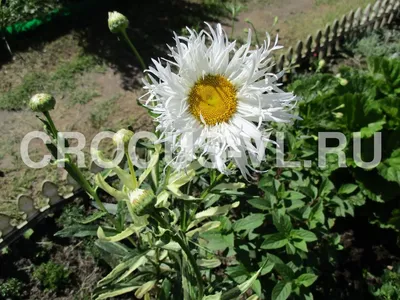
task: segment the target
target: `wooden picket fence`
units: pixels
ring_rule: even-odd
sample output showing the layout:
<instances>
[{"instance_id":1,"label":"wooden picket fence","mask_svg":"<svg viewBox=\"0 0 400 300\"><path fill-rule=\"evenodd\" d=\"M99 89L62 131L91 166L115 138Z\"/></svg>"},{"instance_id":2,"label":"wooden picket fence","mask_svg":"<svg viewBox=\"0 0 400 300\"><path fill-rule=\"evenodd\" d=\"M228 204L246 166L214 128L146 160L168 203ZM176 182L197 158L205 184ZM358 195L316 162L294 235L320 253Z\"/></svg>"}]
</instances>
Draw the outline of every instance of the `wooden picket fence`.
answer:
<instances>
[{"instance_id":1,"label":"wooden picket fence","mask_svg":"<svg viewBox=\"0 0 400 300\"><path fill-rule=\"evenodd\" d=\"M281 55L277 61L275 66L276 70L281 70L296 65L303 66L309 63L311 58L316 57L322 59L328 57L341 50L345 41L353 38L361 33L378 29L392 22L399 17L400 0L379 0L373 5L369 5L363 10L360 8L345 15L340 20L335 20L332 25L327 25L324 30L319 30L314 37L309 35L305 42L299 40L295 47L290 47L286 55ZM17 206L20 212L23 212L25 221L19 224L15 224L15 221L10 217L0 213L0 249L9 245L24 233L27 229L32 228L41 220L51 213L59 209L65 204L85 194L71 177L67 177L67 184L70 188L69 192L63 194L59 193L62 189L55 184L49 181L44 181L42 185L42 192L43 196L49 199L48 205L39 209L35 206L33 197L21 195L17 198ZM101 171L92 166L91 171L96 172Z\"/></svg>"},{"instance_id":2,"label":"wooden picket fence","mask_svg":"<svg viewBox=\"0 0 400 300\"><path fill-rule=\"evenodd\" d=\"M290 47L286 54L282 54L278 59L274 69L276 71L291 68L294 66L301 68L308 64L312 58L324 59L333 55L342 49L345 42L354 38L363 33L379 29L393 22L399 16L400 0L378 0L373 5L369 4L363 11L360 7L355 11L353 10L339 20L337 19L331 24L327 25L324 30L318 30L315 36L309 35L305 41L299 40L294 48Z\"/></svg>"}]
</instances>

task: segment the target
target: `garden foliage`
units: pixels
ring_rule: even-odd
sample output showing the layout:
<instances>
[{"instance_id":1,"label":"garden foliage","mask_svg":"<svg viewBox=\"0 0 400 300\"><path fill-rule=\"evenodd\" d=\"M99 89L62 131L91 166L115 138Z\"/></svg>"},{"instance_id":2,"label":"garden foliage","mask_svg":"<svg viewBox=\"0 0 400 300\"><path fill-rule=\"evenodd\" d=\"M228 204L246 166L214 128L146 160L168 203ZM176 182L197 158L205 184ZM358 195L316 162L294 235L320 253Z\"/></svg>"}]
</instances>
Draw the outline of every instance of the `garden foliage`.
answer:
<instances>
[{"instance_id":1,"label":"garden foliage","mask_svg":"<svg viewBox=\"0 0 400 300\"><path fill-rule=\"evenodd\" d=\"M167 226L161 226L146 216L139 217L133 222L123 201L107 205L107 210L113 214L117 222L111 225L103 212L97 212L86 219L63 229L58 235L79 237L98 236L96 243L112 271L97 284L97 300L133 292L137 298L148 297L159 299L197 299L198 288L189 259L182 251L182 245L176 242L174 235L181 236L195 258L205 289L204 299L234 299L238 298L283 300L288 298L311 299L315 296L329 295L322 279L334 282L333 274L326 274L322 268L335 267L337 255L343 248L340 234L336 231L337 225L347 218L357 218L357 208L378 203L383 207L394 207L400 193L400 112L399 108L400 82L400 61L383 57L369 57L365 69L342 67L339 74L316 74L299 77L290 87L301 98L298 114L303 118L292 126L280 125L275 129L285 133L285 162L310 161L311 167L274 167L277 148L271 145L267 161L260 167L266 172L253 174L258 178L248 183L239 176L223 177L213 171L192 169L185 172L174 172L160 181L168 188L157 196L156 209ZM342 132L348 141L343 150L347 168L339 167L337 154L328 154L326 168L318 168L318 150L319 132ZM400 212L398 208L393 210L382 209L368 212L369 222L388 230L400 231ZM354 132L358 132L361 139L361 160L370 162L374 155L374 134L380 132L382 139L382 158L380 163L369 169L361 168L354 155ZM385 278L388 282L380 288L370 289L374 294L397 293L399 285ZM337 139L327 140L328 146L335 146ZM103 172L101 176L107 177L110 172Z\"/></svg>"}]
</instances>

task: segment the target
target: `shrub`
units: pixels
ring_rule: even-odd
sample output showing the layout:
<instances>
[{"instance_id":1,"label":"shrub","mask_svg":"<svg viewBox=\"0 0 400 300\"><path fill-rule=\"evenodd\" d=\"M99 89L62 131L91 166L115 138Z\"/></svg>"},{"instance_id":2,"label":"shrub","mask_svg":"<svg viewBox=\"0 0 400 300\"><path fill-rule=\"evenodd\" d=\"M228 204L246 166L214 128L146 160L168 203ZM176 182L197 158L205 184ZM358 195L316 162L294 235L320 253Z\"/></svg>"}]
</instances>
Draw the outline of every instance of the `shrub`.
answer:
<instances>
[{"instance_id":1,"label":"shrub","mask_svg":"<svg viewBox=\"0 0 400 300\"><path fill-rule=\"evenodd\" d=\"M55 263L50 261L42 264L34 270L33 274L33 278L39 281L42 286L47 290L54 291L58 291L64 287L69 281L70 273L67 268L61 265Z\"/></svg>"},{"instance_id":2,"label":"shrub","mask_svg":"<svg viewBox=\"0 0 400 300\"><path fill-rule=\"evenodd\" d=\"M17 279L13 278L11 278L6 281L5 282L0 284L0 296L3 298L20 299L22 295L23 287L23 283Z\"/></svg>"}]
</instances>

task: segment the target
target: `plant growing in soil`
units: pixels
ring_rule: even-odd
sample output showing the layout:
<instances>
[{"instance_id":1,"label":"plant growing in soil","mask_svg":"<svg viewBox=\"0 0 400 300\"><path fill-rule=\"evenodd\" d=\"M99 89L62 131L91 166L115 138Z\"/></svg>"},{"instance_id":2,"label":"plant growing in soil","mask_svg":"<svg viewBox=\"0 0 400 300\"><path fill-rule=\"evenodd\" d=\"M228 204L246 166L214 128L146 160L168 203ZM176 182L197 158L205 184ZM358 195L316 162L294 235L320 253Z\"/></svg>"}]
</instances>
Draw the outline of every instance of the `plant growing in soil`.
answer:
<instances>
[{"instance_id":1,"label":"plant growing in soil","mask_svg":"<svg viewBox=\"0 0 400 300\"><path fill-rule=\"evenodd\" d=\"M45 290L51 291L55 292L65 287L65 286L69 281L70 273L66 267L55 263L51 261L41 264L40 266L36 267L33 273L33 278L39 281Z\"/></svg>"},{"instance_id":2,"label":"plant growing in soil","mask_svg":"<svg viewBox=\"0 0 400 300\"><path fill-rule=\"evenodd\" d=\"M345 255L350 252L351 260L361 260L353 249L353 234L359 234L357 213L361 212L367 227L386 233L393 240L399 230L397 205L400 192L399 136L400 120L397 102L400 91L400 64L398 60L381 57L369 57L365 69L341 68L339 74L316 73L296 80L289 89L303 98L296 109L293 93L281 91L276 82L278 76L270 74L270 51L278 48L276 44L253 49L249 43L236 48L219 25L215 30L210 26L207 31L189 32L189 37L176 37L176 47L172 48L169 64L154 60L145 80L146 95L141 103L155 119L157 126L154 134L141 136L141 140L156 138L157 143L141 142L148 164L140 169L131 152L135 133L123 128L113 135L113 141L124 158L124 168L116 164L86 178L69 154L65 152L65 144L50 115L54 100L50 95L35 95L31 101L31 108L44 115L43 122L51 141L47 146L50 151L87 193L96 209L86 218L65 218L65 226L57 236L94 239L103 260L109 264L111 271L98 282L93 297L100 300L127 294L131 297L150 299L263 299L284 300L289 298L308 299L327 297L348 299L358 292L345 287L340 270L349 268ZM341 148L342 153L328 153L324 167L319 166L320 133L338 131L350 142ZM110 30L125 39L139 62L145 64L125 32L129 22L122 14L112 12L109 19ZM367 169L359 161L372 161L375 153L373 143L377 132L383 135L382 161ZM53 278L49 286L58 286L52 281L67 276L49 262L40 272L42 280ZM342 271L347 281L356 282L363 273ZM360 152L355 154L352 137L355 131L362 145ZM103 161L101 153L93 152L95 161ZM342 157L348 168L341 168L337 160ZM271 141L276 141L281 147L273 147ZM282 142L280 132L284 132L286 140ZM58 276L49 276L54 268ZM257 164L257 170L251 167L250 162ZM372 233L368 241L376 242ZM284 164L283 160L292 164L292 168ZM66 154L60 160L58 152Z\"/></svg>"}]
</instances>

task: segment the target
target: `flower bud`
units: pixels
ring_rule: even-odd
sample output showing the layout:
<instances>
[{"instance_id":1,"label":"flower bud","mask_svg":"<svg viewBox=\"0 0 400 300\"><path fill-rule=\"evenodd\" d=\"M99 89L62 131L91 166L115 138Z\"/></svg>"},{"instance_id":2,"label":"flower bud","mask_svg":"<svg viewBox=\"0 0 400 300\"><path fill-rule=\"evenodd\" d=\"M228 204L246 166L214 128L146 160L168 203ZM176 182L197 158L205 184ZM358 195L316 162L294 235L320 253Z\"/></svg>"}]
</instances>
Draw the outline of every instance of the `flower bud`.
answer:
<instances>
[{"instance_id":1,"label":"flower bud","mask_svg":"<svg viewBox=\"0 0 400 300\"><path fill-rule=\"evenodd\" d=\"M323 68L326 64L326 61L322 59L322 61L321 59L318 63L318 68L319 70Z\"/></svg>"},{"instance_id":2,"label":"flower bud","mask_svg":"<svg viewBox=\"0 0 400 300\"><path fill-rule=\"evenodd\" d=\"M123 15L120 13L113 11L115 12L109 12L108 23L109 28L112 33L118 33L124 31L125 31L129 24L129 20Z\"/></svg>"},{"instance_id":3,"label":"flower bud","mask_svg":"<svg viewBox=\"0 0 400 300\"><path fill-rule=\"evenodd\" d=\"M40 93L35 95L30 99L29 103L29 107L35 112L46 112L51 110L54 109L56 101L52 95L44 93Z\"/></svg>"},{"instance_id":4,"label":"flower bud","mask_svg":"<svg viewBox=\"0 0 400 300\"><path fill-rule=\"evenodd\" d=\"M151 190L135 189L129 193L129 200L132 206L132 210L136 215L141 216L146 214L150 214L153 209L154 209L156 202L156 198L154 194Z\"/></svg>"},{"instance_id":5,"label":"flower bud","mask_svg":"<svg viewBox=\"0 0 400 300\"><path fill-rule=\"evenodd\" d=\"M113 137L113 139L114 145L118 146L119 144L123 144L125 148L127 148L131 139L132 138L134 133L132 131L125 129L121 129L115 133Z\"/></svg>"},{"instance_id":6,"label":"flower bud","mask_svg":"<svg viewBox=\"0 0 400 300\"><path fill-rule=\"evenodd\" d=\"M341 79L339 81L340 85L345 86L348 84L348 80L343 78L339 78Z\"/></svg>"}]
</instances>

